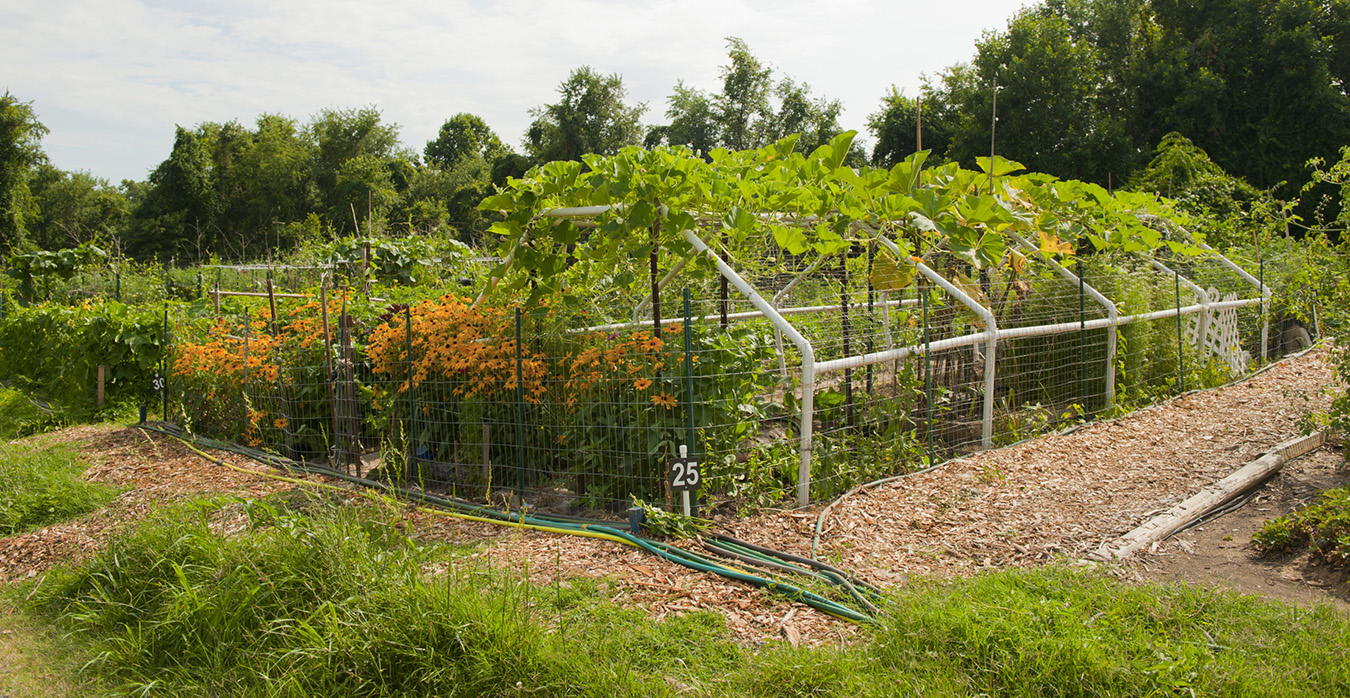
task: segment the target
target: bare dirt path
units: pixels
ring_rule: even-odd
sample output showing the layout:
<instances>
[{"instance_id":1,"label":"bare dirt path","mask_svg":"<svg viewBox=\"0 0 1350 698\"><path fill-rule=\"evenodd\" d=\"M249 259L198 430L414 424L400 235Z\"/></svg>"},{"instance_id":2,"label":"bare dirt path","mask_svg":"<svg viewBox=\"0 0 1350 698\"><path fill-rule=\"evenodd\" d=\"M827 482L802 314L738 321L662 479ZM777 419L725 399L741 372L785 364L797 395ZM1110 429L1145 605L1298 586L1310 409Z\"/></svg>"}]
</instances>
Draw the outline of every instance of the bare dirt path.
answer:
<instances>
[{"instance_id":1,"label":"bare dirt path","mask_svg":"<svg viewBox=\"0 0 1350 698\"><path fill-rule=\"evenodd\" d=\"M1290 603L1307 604L1325 603L1350 612L1350 570L1336 569L1316 561L1307 552L1261 557L1250 544L1251 536L1269 520L1307 504L1322 490L1350 485L1350 468L1340 447L1325 448L1286 464L1282 470L1256 492L1254 497L1242 508L1178 534L1120 569L1128 578L1140 581L1182 581L1220 586L1244 593L1258 594Z\"/></svg>"}]
</instances>

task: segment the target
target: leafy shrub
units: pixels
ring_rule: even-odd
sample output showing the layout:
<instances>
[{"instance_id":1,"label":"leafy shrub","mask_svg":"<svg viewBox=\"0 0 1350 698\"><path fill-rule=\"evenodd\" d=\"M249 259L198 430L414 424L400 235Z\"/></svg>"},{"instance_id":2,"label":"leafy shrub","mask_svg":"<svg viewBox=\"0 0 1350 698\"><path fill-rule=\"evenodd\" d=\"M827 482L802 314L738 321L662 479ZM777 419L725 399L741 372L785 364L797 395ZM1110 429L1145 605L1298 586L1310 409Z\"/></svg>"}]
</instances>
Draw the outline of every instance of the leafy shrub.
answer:
<instances>
[{"instance_id":1,"label":"leafy shrub","mask_svg":"<svg viewBox=\"0 0 1350 698\"><path fill-rule=\"evenodd\" d=\"M108 365L105 387L107 400L113 405L151 398L151 380L160 360L163 337L163 319L161 313L152 308L137 308L114 301L94 301L73 308L45 303L26 308L8 306L0 323L0 380L12 381L16 386L31 390L78 412L92 412L96 406L97 365Z\"/></svg>"},{"instance_id":2,"label":"leafy shrub","mask_svg":"<svg viewBox=\"0 0 1350 698\"><path fill-rule=\"evenodd\" d=\"M1288 552L1306 548L1331 563L1343 565L1350 562L1350 488L1324 490L1311 505L1268 522L1263 528L1253 534L1253 544L1264 553Z\"/></svg>"},{"instance_id":3,"label":"leafy shrub","mask_svg":"<svg viewBox=\"0 0 1350 698\"><path fill-rule=\"evenodd\" d=\"M87 465L73 448L63 445L34 449L18 446L0 445L0 536L11 535L77 517L101 507L116 496L117 488L83 481L78 478Z\"/></svg>"}]
</instances>

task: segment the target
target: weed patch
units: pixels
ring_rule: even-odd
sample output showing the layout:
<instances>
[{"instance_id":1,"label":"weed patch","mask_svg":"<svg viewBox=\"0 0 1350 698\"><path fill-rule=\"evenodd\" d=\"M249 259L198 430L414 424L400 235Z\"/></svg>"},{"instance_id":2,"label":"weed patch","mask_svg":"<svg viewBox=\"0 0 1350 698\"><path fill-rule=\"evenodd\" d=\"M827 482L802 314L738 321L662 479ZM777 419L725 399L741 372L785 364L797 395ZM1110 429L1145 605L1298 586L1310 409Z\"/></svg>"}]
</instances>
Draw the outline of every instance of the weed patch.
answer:
<instances>
[{"instance_id":1,"label":"weed patch","mask_svg":"<svg viewBox=\"0 0 1350 698\"><path fill-rule=\"evenodd\" d=\"M1219 591L1175 586L1125 586L1102 574L1060 568L1006 571L964 580L921 582L893 593L879 623L849 646L808 648L775 643L755 648L735 644L718 614L701 611L653 623L641 609L622 609L609 601L604 580L568 579L543 585L469 561L456 548L417 541L404 532L396 511L372 507L342 508L320 500L298 508L293 501L218 499L164 511L122 533L102 555L51 574L31 592L36 609L91 643L90 675L118 694L285 696L461 696L530 694L544 696L889 696L906 694L1020 696L1157 695L1350 695L1350 670L1338 656L1350 642L1350 622L1329 609L1298 609Z\"/></svg>"},{"instance_id":2,"label":"weed patch","mask_svg":"<svg viewBox=\"0 0 1350 698\"><path fill-rule=\"evenodd\" d=\"M46 413L39 409L20 391L9 388L0 388L0 440L8 440L26 436L60 426L62 421L59 416Z\"/></svg>"},{"instance_id":3,"label":"weed patch","mask_svg":"<svg viewBox=\"0 0 1350 698\"><path fill-rule=\"evenodd\" d=\"M1350 562L1350 488L1340 488L1322 491L1313 504L1270 521L1260 530L1253 534L1253 544L1264 553L1278 553L1309 549L1316 555L1333 564L1344 565Z\"/></svg>"}]
</instances>

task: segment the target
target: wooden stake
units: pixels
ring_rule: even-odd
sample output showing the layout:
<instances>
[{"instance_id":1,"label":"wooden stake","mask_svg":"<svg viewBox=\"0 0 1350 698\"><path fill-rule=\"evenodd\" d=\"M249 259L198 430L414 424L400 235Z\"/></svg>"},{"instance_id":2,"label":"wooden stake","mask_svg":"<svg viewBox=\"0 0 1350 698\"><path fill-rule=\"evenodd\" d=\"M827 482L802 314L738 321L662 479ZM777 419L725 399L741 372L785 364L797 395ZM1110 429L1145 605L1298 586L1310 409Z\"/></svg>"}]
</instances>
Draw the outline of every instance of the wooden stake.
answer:
<instances>
[{"instance_id":1,"label":"wooden stake","mask_svg":"<svg viewBox=\"0 0 1350 698\"><path fill-rule=\"evenodd\" d=\"M278 319L276 303L276 298L273 281L269 273L267 281L267 294L269 302L271 317L271 329L274 336L279 333Z\"/></svg>"},{"instance_id":2,"label":"wooden stake","mask_svg":"<svg viewBox=\"0 0 1350 698\"><path fill-rule=\"evenodd\" d=\"M105 391L106 365L97 365L97 372L96 405L100 408L104 405L105 399Z\"/></svg>"}]
</instances>

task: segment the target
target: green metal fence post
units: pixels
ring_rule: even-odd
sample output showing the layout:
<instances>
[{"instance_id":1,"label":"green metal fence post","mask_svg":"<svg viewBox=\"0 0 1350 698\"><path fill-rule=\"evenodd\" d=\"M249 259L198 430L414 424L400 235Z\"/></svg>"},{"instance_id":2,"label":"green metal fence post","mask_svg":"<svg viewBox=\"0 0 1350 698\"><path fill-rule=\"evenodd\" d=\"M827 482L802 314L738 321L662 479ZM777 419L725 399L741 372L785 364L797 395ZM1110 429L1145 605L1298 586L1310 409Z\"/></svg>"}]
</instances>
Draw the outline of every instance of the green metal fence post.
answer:
<instances>
[{"instance_id":1,"label":"green metal fence post","mask_svg":"<svg viewBox=\"0 0 1350 698\"><path fill-rule=\"evenodd\" d=\"M166 300L163 311L163 332L161 350L162 380L162 407L163 421L168 422L169 412L169 381L168 377L169 355L169 347L170 341L169 337L168 306Z\"/></svg>"},{"instance_id":2,"label":"green metal fence post","mask_svg":"<svg viewBox=\"0 0 1350 698\"><path fill-rule=\"evenodd\" d=\"M407 384L409 408L407 466L406 476L411 479L420 472L417 467L417 455L416 400L414 392L414 367L412 349L412 336L410 306L405 309L405 348L407 360Z\"/></svg>"},{"instance_id":3,"label":"green metal fence post","mask_svg":"<svg viewBox=\"0 0 1350 698\"><path fill-rule=\"evenodd\" d=\"M515 334L517 419L517 458L518 470L516 479L516 489L518 494L522 494L525 469L525 413L523 383L522 330L522 311L516 307L515 316Z\"/></svg>"},{"instance_id":4,"label":"green metal fence post","mask_svg":"<svg viewBox=\"0 0 1350 698\"><path fill-rule=\"evenodd\" d=\"M685 406L687 426L687 457L692 461L702 462L697 455L696 441L697 437L696 433L694 411L694 380L693 365L691 295L690 289L686 287L683 291L684 349L685 387ZM692 513L694 517L698 515L698 500L697 491L692 505Z\"/></svg>"},{"instance_id":5,"label":"green metal fence post","mask_svg":"<svg viewBox=\"0 0 1350 698\"><path fill-rule=\"evenodd\" d=\"M922 312L923 336L925 348L925 385L927 408L927 437L929 456L929 466L936 465L933 439L934 403L934 396L932 375L931 346L928 306L928 294L921 281L915 285L920 297Z\"/></svg>"},{"instance_id":6,"label":"green metal fence post","mask_svg":"<svg viewBox=\"0 0 1350 698\"><path fill-rule=\"evenodd\" d=\"M1086 348L1085 311L1085 282L1086 264L1081 254L1077 254L1076 258L1078 265L1078 280L1080 323L1080 379L1083 398L1083 407L1086 412L1089 397L1089 393ZM1083 245L1080 238L1079 250Z\"/></svg>"},{"instance_id":7,"label":"green metal fence post","mask_svg":"<svg viewBox=\"0 0 1350 698\"><path fill-rule=\"evenodd\" d=\"M1268 322L1266 302L1266 288L1264 284L1264 258L1259 259L1259 291L1261 294L1261 321L1263 325ZM1266 360L1268 339L1264 330L1262 339L1267 343L1261 347L1260 354L1260 359L1262 363Z\"/></svg>"}]
</instances>

